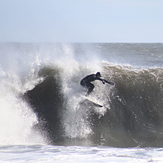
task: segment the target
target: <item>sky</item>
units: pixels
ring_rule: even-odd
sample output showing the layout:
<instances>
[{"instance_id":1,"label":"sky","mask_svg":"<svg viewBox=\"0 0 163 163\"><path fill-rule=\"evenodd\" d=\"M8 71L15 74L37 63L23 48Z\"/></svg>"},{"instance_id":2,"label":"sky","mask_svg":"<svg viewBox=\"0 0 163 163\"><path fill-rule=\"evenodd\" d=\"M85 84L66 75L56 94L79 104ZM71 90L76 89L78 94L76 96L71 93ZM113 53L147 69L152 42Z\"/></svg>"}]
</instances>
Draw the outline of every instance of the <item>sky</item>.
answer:
<instances>
[{"instance_id":1,"label":"sky","mask_svg":"<svg viewBox=\"0 0 163 163\"><path fill-rule=\"evenodd\" d=\"M109 43L112 42L147 43L163 43L163 0L0 0L0 42L105 42Z\"/></svg>"}]
</instances>

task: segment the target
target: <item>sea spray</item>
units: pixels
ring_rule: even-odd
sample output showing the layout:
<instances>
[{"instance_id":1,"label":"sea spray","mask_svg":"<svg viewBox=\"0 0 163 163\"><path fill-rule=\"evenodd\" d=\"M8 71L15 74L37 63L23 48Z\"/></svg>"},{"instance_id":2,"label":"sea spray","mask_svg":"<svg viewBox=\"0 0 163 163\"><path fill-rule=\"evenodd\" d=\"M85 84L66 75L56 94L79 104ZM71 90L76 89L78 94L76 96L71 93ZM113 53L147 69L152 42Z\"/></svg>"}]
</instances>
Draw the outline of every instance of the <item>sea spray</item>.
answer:
<instances>
[{"instance_id":1,"label":"sea spray","mask_svg":"<svg viewBox=\"0 0 163 163\"><path fill-rule=\"evenodd\" d=\"M2 145L19 144L27 144L44 143L44 141L40 134L35 131L34 130L34 126L37 122L37 118L36 116L26 102L20 97L19 86L17 82L21 82L14 79L8 77L6 78L1 77L1 81L0 86L1 90L0 95L0 113L1 111L0 118L0 144Z\"/></svg>"},{"instance_id":2,"label":"sea spray","mask_svg":"<svg viewBox=\"0 0 163 163\"><path fill-rule=\"evenodd\" d=\"M86 56L87 56L87 60L83 61L82 60L83 57L77 57L73 50L66 50L66 55L65 57L67 58L66 62L63 61L61 66L63 66L63 70L61 74L62 85L65 101L65 111L63 114L63 125L65 129L65 137L72 138L86 138L93 133L89 122L88 119L89 116L87 107L83 108L82 108L80 104L86 99L83 97L87 90L84 90L80 85L80 80L85 76L92 72L94 73L97 71L101 70L101 68L100 63L96 57L92 58L92 54L82 54ZM85 67L80 63L78 58L81 58L82 63L84 62Z\"/></svg>"}]
</instances>

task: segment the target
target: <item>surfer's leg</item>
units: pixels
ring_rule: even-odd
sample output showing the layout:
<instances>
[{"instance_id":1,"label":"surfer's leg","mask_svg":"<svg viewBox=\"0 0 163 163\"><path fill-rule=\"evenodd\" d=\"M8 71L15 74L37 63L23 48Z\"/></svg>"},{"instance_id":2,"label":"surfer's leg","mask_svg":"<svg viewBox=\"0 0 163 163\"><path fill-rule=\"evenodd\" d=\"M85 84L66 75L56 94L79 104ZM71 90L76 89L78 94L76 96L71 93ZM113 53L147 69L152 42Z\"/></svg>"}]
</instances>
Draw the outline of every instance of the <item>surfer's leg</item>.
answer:
<instances>
[{"instance_id":1,"label":"surfer's leg","mask_svg":"<svg viewBox=\"0 0 163 163\"><path fill-rule=\"evenodd\" d=\"M83 79L80 83L82 86L88 89L86 96L90 94L93 90L94 89L94 85L93 84L89 82L85 82Z\"/></svg>"},{"instance_id":2,"label":"surfer's leg","mask_svg":"<svg viewBox=\"0 0 163 163\"><path fill-rule=\"evenodd\" d=\"M87 83L87 86L88 90L87 95L88 95L93 91L94 87L95 86L91 83Z\"/></svg>"}]
</instances>

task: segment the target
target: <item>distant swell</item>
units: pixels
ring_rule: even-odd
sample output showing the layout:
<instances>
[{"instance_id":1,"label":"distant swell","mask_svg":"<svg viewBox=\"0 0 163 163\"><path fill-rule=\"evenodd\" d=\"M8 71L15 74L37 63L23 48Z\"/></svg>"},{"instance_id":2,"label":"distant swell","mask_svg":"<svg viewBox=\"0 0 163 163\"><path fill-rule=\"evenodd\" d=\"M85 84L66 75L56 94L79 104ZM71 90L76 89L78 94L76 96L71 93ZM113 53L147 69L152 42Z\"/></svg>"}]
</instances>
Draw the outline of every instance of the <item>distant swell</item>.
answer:
<instances>
[{"instance_id":1,"label":"distant swell","mask_svg":"<svg viewBox=\"0 0 163 163\"><path fill-rule=\"evenodd\" d=\"M100 91L103 102L108 106L106 110L102 112L97 110L101 108L97 108L81 101L79 94L72 90L67 96L64 90L63 92L64 86L63 85L62 70L54 67L43 67L39 72L39 76L44 77L44 81L40 84L36 85L34 89L28 91L24 94L24 98L28 101L39 118L39 122L35 127L39 130L43 131L45 135L49 140L49 144L93 145L103 145L121 147L146 146L163 147L163 87L162 68L134 68L129 66L111 65L105 61L102 66L102 73L105 78L115 83L115 87L105 86L105 89L99 84L96 91ZM75 84L79 85L78 81L81 81L74 76L71 80L73 80L75 89ZM67 105L71 102L74 107L72 108ZM70 119L65 119L70 115ZM96 92L94 96L96 97Z\"/></svg>"}]
</instances>

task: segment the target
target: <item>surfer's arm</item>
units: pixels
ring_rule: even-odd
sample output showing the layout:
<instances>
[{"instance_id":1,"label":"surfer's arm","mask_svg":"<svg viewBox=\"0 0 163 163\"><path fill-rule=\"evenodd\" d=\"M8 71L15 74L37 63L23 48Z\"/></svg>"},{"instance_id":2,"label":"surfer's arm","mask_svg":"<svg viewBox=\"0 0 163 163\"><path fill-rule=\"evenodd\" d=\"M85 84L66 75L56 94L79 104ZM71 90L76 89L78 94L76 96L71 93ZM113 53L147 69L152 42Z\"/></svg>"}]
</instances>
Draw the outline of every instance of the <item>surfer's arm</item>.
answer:
<instances>
[{"instance_id":1,"label":"surfer's arm","mask_svg":"<svg viewBox=\"0 0 163 163\"><path fill-rule=\"evenodd\" d=\"M111 85L115 85L114 84L113 82L110 82L104 79L98 78L95 79L98 80L102 81L103 84L107 83Z\"/></svg>"},{"instance_id":2,"label":"surfer's arm","mask_svg":"<svg viewBox=\"0 0 163 163\"><path fill-rule=\"evenodd\" d=\"M98 80L102 81L102 82L104 85L106 81L104 80L106 79L97 78L95 79Z\"/></svg>"},{"instance_id":3,"label":"surfer's arm","mask_svg":"<svg viewBox=\"0 0 163 163\"><path fill-rule=\"evenodd\" d=\"M102 79L103 81L102 80L103 84L107 83L111 85L115 85L114 84L113 82L110 82L104 79Z\"/></svg>"}]
</instances>

